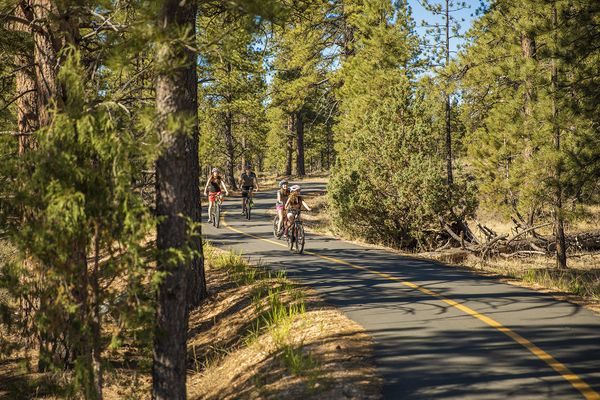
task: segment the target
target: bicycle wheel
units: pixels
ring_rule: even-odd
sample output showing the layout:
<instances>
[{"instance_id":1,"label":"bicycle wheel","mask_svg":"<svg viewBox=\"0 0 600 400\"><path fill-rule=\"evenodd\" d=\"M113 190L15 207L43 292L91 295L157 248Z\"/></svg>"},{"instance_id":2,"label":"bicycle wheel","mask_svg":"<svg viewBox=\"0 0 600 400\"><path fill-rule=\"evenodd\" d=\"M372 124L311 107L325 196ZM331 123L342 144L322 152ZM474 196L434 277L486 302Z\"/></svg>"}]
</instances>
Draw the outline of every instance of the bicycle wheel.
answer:
<instances>
[{"instance_id":1,"label":"bicycle wheel","mask_svg":"<svg viewBox=\"0 0 600 400\"><path fill-rule=\"evenodd\" d=\"M218 201L215 202L214 214L213 225L217 228L219 228L220 222L220 202Z\"/></svg>"},{"instance_id":2,"label":"bicycle wheel","mask_svg":"<svg viewBox=\"0 0 600 400\"><path fill-rule=\"evenodd\" d=\"M300 255L303 251L305 243L305 235L303 225L299 224L298 224L296 232L296 252Z\"/></svg>"},{"instance_id":3,"label":"bicycle wheel","mask_svg":"<svg viewBox=\"0 0 600 400\"><path fill-rule=\"evenodd\" d=\"M273 234L276 239L279 239L281 236L279 232L278 231L279 217L280 216L276 215L273 220Z\"/></svg>"},{"instance_id":4,"label":"bicycle wheel","mask_svg":"<svg viewBox=\"0 0 600 400\"><path fill-rule=\"evenodd\" d=\"M250 197L248 201L247 200L246 211L246 217L249 221L251 218L251 211L253 204L252 200Z\"/></svg>"}]
</instances>

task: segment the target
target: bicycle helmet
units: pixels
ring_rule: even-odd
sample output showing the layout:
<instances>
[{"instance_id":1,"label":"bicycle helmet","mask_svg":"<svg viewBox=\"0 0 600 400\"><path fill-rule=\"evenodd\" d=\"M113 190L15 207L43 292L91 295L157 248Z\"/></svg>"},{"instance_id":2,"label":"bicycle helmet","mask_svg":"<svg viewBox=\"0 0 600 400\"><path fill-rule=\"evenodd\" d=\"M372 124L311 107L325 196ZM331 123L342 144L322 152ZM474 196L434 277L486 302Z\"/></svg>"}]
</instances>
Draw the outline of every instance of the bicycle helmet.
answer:
<instances>
[{"instance_id":1,"label":"bicycle helmet","mask_svg":"<svg viewBox=\"0 0 600 400\"><path fill-rule=\"evenodd\" d=\"M285 183L287 186L288 182L287 180L281 180L279 183L279 188L281 188Z\"/></svg>"},{"instance_id":2,"label":"bicycle helmet","mask_svg":"<svg viewBox=\"0 0 600 400\"><path fill-rule=\"evenodd\" d=\"M291 192L298 191L302 188L298 185L294 185L292 186L291 186L290 190Z\"/></svg>"},{"instance_id":3,"label":"bicycle helmet","mask_svg":"<svg viewBox=\"0 0 600 400\"><path fill-rule=\"evenodd\" d=\"M220 172L218 168L217 169L216 167L212 169L211 172L212 173L218 173Z\"/></svg>"}]
</instances>

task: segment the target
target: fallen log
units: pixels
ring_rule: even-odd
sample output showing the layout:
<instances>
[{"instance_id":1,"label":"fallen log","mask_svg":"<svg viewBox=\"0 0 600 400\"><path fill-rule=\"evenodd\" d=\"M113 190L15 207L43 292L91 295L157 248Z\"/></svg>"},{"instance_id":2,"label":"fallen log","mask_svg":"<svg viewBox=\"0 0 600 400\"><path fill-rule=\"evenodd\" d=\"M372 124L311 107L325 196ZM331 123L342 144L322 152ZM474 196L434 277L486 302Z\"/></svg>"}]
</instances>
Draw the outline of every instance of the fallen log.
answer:
<instances>
[{"instance_id":1,"label":"fallen log","mask_svg":"<svg viewBox=\"0 0 600 400\"><path fill-rule=\"evenodd\" d=\"M512 253L508 254L504 253L499 253L500 256L505 258L509 258L520 255L546 255L546 253L545 252L535 251L519 251Z\"/></svg>"},{"instance_id":2,"label":"fallen log","mask_svg":"<svg viewBox=\"0 0 600 400\"><path fill-rule=\"evenodd\" d=\"M504 240L508 238L508 234L504 234L495 238L489 242L484 245L484 248L482 254L482 258L485 259L490 249L498 242L502 240Z\"/></svg>"},{"instance_id":3,"label":"fallen log","mask_svg":"<svg viewBox=\"0 0 600 400\"><path fill-rule=\"evenodd\" d=\"M512 242L518 238L528 233L546 226L552 225L551 221L550 223L546 223L527 228L519 233L518 233L510 239L508 240L506 244L507 246Z\"/></svg>"},{"instance_id":4,"label":"fallen log","mask_svg":"<svg viewBox=\"0 0 600 400\"><path fill-rule=\"evenodd\" d=\"M600 230L594 230L596 231L591 231L579 233L567 236L566 240L568 246L573 246L580 250L591 251L600 250Z\"/></svg>"}]
</instances>

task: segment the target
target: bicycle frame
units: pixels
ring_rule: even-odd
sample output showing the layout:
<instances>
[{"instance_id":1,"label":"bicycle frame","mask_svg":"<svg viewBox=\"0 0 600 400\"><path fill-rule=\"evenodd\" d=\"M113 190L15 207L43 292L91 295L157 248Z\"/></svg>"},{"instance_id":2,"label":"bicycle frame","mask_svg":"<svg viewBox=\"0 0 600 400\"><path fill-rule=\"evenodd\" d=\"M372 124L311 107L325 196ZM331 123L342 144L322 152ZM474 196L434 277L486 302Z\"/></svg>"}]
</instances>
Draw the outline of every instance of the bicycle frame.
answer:
<instances>
[{"instance_id":1,"label":"bicycle frame","mask_svg":"<svg viewBox=\"0 0 600 400\"><path fill-rule=\"evenodd\" d=\"M292 211L294 215L294 221L292 225L288 227L288 243L289 249L299 254L303 252L305 241L305 234L300 210L296 211ZM301 233L301 237L298 237L300 233Z\"/></svg>"}]
</instances>

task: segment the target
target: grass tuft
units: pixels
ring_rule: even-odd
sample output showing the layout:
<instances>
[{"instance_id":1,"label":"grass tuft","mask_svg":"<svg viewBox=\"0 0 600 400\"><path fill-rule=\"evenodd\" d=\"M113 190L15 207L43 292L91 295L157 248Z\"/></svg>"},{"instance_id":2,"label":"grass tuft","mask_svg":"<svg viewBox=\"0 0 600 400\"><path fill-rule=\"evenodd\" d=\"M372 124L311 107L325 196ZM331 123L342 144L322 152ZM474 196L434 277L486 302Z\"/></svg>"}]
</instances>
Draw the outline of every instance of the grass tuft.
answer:
<instances>
[{"instance_id":1,"label":"grass tuft","mask_svg":"<svg viewBox=\"0 0 600 400\"><path fill-rule=\"evenodd\" d=\"M249 346L258 341L263 335L267 334L271 336L274 346L281 351L282 363L292 375L307 376L310 388L316 388L319 377L319 366L312 354L301 345L293 344L298 341L294 336L294 321L306 314L305 292L289 280L284 270L271 271L259 265L254 267L239 253L218 251L209 244L205 246L205 254L210 265L216 268L228 270L235 281L239 286L252 286L252 301L257 317L248 329L242 342L244 346ZM206 368L210 366L204 364L195 368ZM210 364L216 360L205 360Z\"/></svg>"},{"instance_id":2,"label":"grass tuft","mask_svg":"<svg viewBox=\"0 0 600 400\"><path fill-rule=\"evenodd\" d=\"M310 353L305 353L304 348L302 347L295 347L288 345L283 348L283 361L288 371L294 375L298 375L303 376L307 375L316 368L318 367L318 364Z\"/></svg>"}]
</instances>

